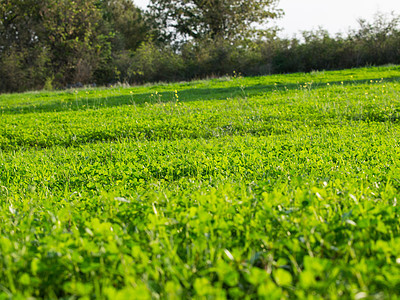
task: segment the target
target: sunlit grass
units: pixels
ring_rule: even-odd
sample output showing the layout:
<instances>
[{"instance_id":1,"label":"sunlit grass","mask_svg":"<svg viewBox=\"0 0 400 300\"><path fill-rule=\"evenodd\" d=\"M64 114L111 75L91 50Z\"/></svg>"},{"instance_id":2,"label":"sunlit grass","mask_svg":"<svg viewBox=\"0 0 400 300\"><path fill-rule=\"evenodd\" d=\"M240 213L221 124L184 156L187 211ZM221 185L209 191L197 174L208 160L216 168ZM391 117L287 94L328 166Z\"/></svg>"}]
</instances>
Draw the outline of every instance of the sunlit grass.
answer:
<instances>
[{"instance_id":1,"label":"sunlit grass","mask_svg":"<svg viewBox=\"0 0 400 300\"><path fill-rule=\"evenodd\" d=\"M151 298L308 298L388 298L397 296L400 285L400 211L398 205L400 183L399 116L400 102L399 67L391 67L246 78L235 75L221 79L183 83L4 95L0 96L0 298L91 298L130 299L134 297Z\"/></svg>"}]
</instances>

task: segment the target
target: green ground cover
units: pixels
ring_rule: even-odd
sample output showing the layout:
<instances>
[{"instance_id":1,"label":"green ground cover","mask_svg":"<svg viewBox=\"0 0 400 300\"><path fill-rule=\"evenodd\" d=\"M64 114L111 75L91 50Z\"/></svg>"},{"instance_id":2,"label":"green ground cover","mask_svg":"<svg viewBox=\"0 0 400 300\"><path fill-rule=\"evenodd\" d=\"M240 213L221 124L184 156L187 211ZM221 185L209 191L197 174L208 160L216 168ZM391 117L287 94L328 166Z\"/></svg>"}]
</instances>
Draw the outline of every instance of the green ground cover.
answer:
<instances>
[{"instance_id":1,"label":"green ground cover","mask_svg":"<svg viewBox=\"0 0 400 300\"><path fill-rule=\"evenodd\" d=\"M0 95L0 298L128 299L137 298L311 298L396 298L400 291L400 210L398 201L400 188L400 66L245 78L237 76L186 83L89 89L4 95Z\"/></svg>"}]
</instances>

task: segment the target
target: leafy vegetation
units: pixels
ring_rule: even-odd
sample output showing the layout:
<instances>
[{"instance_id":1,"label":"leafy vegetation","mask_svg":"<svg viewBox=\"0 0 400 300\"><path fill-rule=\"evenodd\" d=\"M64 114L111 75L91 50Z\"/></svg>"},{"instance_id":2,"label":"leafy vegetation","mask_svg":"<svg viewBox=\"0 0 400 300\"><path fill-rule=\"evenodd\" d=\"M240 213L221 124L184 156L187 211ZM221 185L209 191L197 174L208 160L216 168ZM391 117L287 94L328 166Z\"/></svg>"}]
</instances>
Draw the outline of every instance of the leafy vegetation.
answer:
<instances>
[{"instance_id":1,"label":"leafy vegetation","mask_svg":"<svg viewBox=\"0 0 400 300\"><path fill-rule=\"evenodd\" d=\"M20 92L31 90L60 90L73 87L92 86L108 86L118 84L140 84L152 82L175 82L214 77L227 76L235 71L247 76L253 76L322 70L334 70L375 65L400 64L400 16L395 14L387 15L377 14L372 21L359 20L359 26L345 34L331 35L323 29L301 33L299 37L279 38L279 28L267 26L269 21L282 15L278 0L247 1L239 0L172 0L151 0L147 11L139 10L131 0L45 0L41 1L27 0L1 0L0 6L0 93Z\"/></svg>"},{"instance_id":2,"label":"leafy vegetation","mask_svg":"<svg viewBox=\"0 0 400 300\"><path fill-rule=\"evenodd\" d=\"M400 185L399 116L400 66L244 78L237 75L218 79L157 85L2 95L0 104L0 298L89 298L110 299L151 298L347 298L396 298L400 287L400 211L398 202Z\"/></svg>"},{"instance_id":3,"label":"leafy vegetation","mask_svg":"<svg viewBox=\"0 0 400 300\"><path fill-rule=\"evenodd\" d=\"M257 34L262 35L262 30L258 29L254 27L264 24L270 19L276 18L280 16L282 12L276 8L278 0L250 0L246 1L242 0L212 0L198 1L194 0L188 1L175 0L171 1L161 0L151 0L149 5L150 13L154 21L162 31L160 37L170 42L180 41L190 38L200 40L212 38L212 40L221 39L232 41L238 39L245 39L254 38Z\"/></svg>"}]
</instances>

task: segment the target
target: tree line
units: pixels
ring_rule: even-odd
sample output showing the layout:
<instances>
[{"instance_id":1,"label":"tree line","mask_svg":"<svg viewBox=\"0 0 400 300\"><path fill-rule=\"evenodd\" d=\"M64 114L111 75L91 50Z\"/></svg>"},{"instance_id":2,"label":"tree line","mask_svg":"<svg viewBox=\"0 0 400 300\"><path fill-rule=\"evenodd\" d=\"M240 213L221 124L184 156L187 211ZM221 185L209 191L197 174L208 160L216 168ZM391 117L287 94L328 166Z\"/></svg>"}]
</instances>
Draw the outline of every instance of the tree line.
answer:
<instances>
[{"instance_id":1,"label":"tree line","mask_svg":"<svg viewBox=\"0 0 400 300\"><path fill-rule=\"evenodd\" d=\"M369 65L400 64L400 17L394 14L387 16L378 13L373 21L359 20L359 28L351 30L345 35L332 36L323 29L301 33L300 37L278 38L278 28L270 27L268 23L271 19L278 18L284 13L277 7L279 0L152 0L146 12L140 9L130 0L0 0L0 92L13 92L37 89L59 89L71 86L90 84L104 85L119 83L136 83L185 80L230 74L234 71L247 75L258 75L347 68Z\"/></svg>"}]
</instances>

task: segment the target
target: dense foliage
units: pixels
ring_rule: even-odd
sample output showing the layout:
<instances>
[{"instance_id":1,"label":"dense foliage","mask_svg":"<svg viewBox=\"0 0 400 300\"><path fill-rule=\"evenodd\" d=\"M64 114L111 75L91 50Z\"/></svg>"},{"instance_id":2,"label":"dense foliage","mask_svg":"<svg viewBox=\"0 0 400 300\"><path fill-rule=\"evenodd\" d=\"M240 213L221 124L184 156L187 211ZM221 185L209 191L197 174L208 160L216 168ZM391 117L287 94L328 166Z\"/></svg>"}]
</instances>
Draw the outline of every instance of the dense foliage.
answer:
<instances>
[{"instance_id":1,"label":"dense foliage","mask_svg":"<svg viewBox=\"0 0 400 300\"><path fill-rule=\"evenodd\" d=\"M383 298L397 298L400 285L400 210L399 206L400 174L399 126L400 66L247 78L236 76L187 83L142 86L133 88L88 89L0 95L0 298L82 298L86 299L177 298L300 298Z\"/></svg>"},{"instance_id":2,"label":"dense foliage","mask_svg":"<svg viewBox=\"0 0 400 300\"><path fill-rule=\"evenodd\" d=\"M149 82L190 80L230 74L234 71L249 76L279 73L306 72L317 70L330 70L373 65L400 64L400 24L398 15L379 15L371 22L360 20L358 29L351 30L345 35L332 36L323 30L304 32L298 38L277 38L277 28L271 28L267 22L281 15L277 0L250 1L234 0L171 1L153 0L147 11L139 10L131 0L46 0L42 1L24 0L0 0L0 93L42 89L49 90L95 84L104 86L119 83L135 84Z\"/></svg>"},{"instance_id":3,"label":"dense foliage","mask_svg":"<svg viewBox=\"0 0 400 300\"><path fill-rule=\"evenodd\" d=\"M275 8L278 0L191 0L187 1L177 0L151 0L149 7L154 23L161 29L162 37L170 42L191 38L196 40L209 39L213 40L220 39L225 39L229 41L247 39L253 37L262 31L259 27L270 19L279 17L281 11Z\"/></svg>"},{"instance_id":4,"label":"dense foliage","mask_svg":"<svg viewBox=\"0 0 400 300\"><path fill-rule=\"evenodd\" d=\"M135 50L143 41L147 40L149 29L145 23L141 11L129 0L67 0L21 1L0 0L0 75L0 92L9 92L42 88L50 89L55 88L62 88L67 85L81 83L103 83L114 80L117 57L128 50Z\"/></svg>"}]
</instances>

